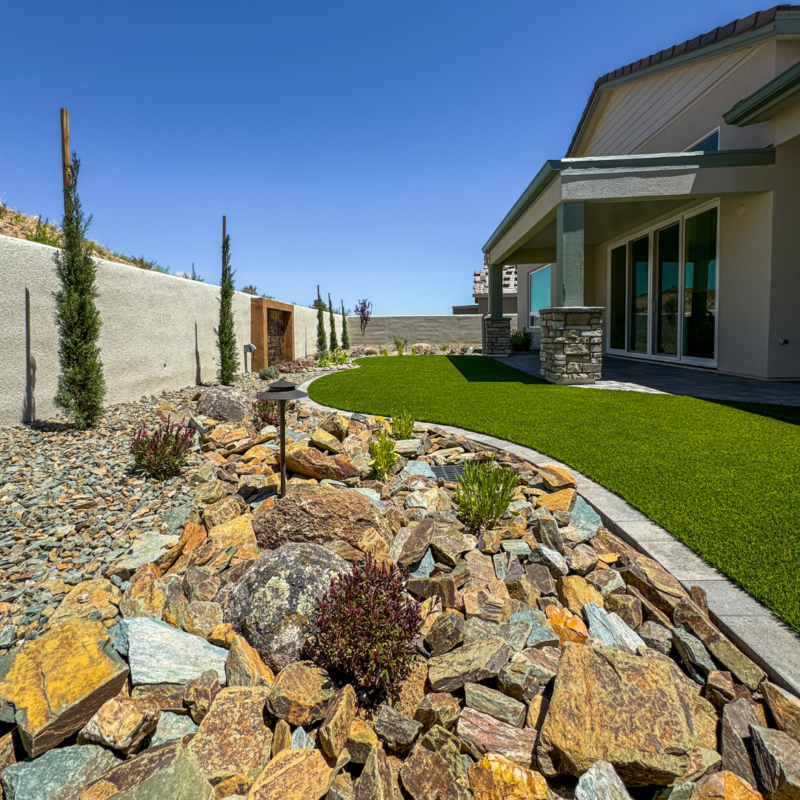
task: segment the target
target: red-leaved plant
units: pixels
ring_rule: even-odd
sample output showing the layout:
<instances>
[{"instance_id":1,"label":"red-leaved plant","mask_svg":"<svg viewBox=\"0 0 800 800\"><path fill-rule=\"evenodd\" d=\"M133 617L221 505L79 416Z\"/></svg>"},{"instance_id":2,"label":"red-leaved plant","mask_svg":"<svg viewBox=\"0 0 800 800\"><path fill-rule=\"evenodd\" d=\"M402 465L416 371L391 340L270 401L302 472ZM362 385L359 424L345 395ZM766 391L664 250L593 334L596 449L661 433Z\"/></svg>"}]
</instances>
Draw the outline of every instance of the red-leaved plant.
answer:
<instances>
[{"instance_id":1,"label":"red-leaved plant","mask_svg":"<svg viewBox=\"0 0 800 800\"><path fill-rule=\"evenodd\" d=\"M195 433L194 429L183 423L163 423L152 431L142 428L135 432L131 444L131 450L134 460L134 468L157 480L164 480L179 474L186 462L187 456L193 445Z\"/></svg>"},{"instance_id":2,"label":"red-leaved plant","mask_svg":"<svg viewBox=\"0 0 800 800\"><path fill-rule=\"evenodd\" d=\"M400 688L400 681L407 676L416 650L412 642L420 627L421 620L417 605L404 591L408 573L396 567L380 563L368 555L362 563L354 564L350 573L340 573L332 578L329 589L317 599L317 655L327 667L353 680L373 698L396 695Z\"/></svg>"}]
</instances>

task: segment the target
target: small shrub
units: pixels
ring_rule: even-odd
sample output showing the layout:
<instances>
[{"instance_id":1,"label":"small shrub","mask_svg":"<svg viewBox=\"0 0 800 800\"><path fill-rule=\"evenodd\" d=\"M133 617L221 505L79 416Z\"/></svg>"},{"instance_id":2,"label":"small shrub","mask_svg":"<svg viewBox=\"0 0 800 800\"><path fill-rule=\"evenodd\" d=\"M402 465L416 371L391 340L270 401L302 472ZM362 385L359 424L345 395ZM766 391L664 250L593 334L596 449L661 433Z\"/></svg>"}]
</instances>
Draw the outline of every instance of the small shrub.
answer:
<instances>
[{"instance_id":1,"label":"small shrub","mask_svg":"<svg viewBox=\"0 0 800 800\"><path fill-rule=\"evenodd\" d=\"M355 308L355 313L360 317L360 327L362 335L364 335L372 314L372 303L366 299L358 301Z\"/></svg>"},{"instance_id":2,"label":"small shrub","mask_svg":"<svg viewBox=\"0 0 800 800\"><path fill-rule=\"evenodd\" d=\"M3 202L0 202L0 220L4 219L5 218L7 214L9 209L8 208Z\"/></svg>"},{"instance_id":3,"label":"small shrub","mask_svg":"<svg viewBox=\"0 0 800 800\"><path fill-rule=\"evenodd\" d=\"M389 355L388 350L387 348L383 347L381 348L380 349L380 355L383 356L387 356Z\"/></svg>"},{"instance_id":4,"label":"small shrub","mask_svg":"<svg viewBox=\"0 0 800 800\"><path fill-rule=\"evenodd\" d=\"M155 480L164 480L179 475L186 462L187 456L193 446L195 431L183 422L177 424L173 423L162 423L153 431L142 428L135 432L131 444L135 470L144 473Z\"/></svg>"},{"instance_id":5,"label":"small shrub","mask_svg":"<svg viewBox=\"0 0 800 800\"><path fill-rule=\"evenodd\" d=\"M259 373L259 378L264 381L273 381L278 379L279 375L278 371L275 367L269 366L265 366Z\"/></svg>"},{"instance_id":6,"label":"small shrub","mask_svg":"<svg viewBox=\"0 0 800 800\"><path fill-rule=\"evenodd\" d=\"M466 461L464 467L464 472L457 487L455 500L459 508L459 512L463 520L474 529L490 526L496 522L508 508L519 482L517 474L510 470L495 466L492 461L484 462Z\"/></svg>"},{"instance_id":7,"label":"small shrub","mask_svg":"<svg viewBox=\"0 0 800 800\"><path fill-rule=\"evenodd\" d=\"M396 460L395 448L394 441L383 428L377 440L371 442L369 447L370 457L370 464L376 476L383 478L388 474L394 465Z\"/></svg>"},{"instance_id":8,"label":"small shrub","mask_svg":"<svg viewBox=\"0 0 800 800\"><path fill-rule=\"evenodd\" d=\"M412 345L411 351L411 355L413 356L417 355L417 348L413 346Z\"/></svg>"},{"instance_id":9,"label":"small shrub","mask_svg":"<svg viewBox=\"0 0 800 800\"><path fill-rule=\"evenodd\" d=\"M41 216L38 216L35 231L31 234L25 235L27 240L55 247L61 247L61 241L57 231L50 223L49 219L42 220Z\"/></svg>"},{"instance_id":10,"label":"small shrub","mask_svg":"<svg viewBox=\"0 0 800 800\"><path fill-rule=\"evenodd\" d=\"M404 410L393 416L392 423L392 427L394 438L399 440L412 439L414 422L413 418L408 410Z\"/></svg>"},{"instance_id":11,"label":"small shrub","mask_svg":"<svg viewBox=\"0 0 800 800\"><path fill-rule=\"evenodd\" d=\"M253 413L259 424L259 429L271 425L279 428L280 422L279 405L277 401L263 400L254 400Z\"/></svg>"},{"instance_id":12,"label":"small shrub","mask_svg":"<svg viewBox=\"0 0 800 800\"><path fill-rule=\"evenodd\" d=\"M401 337L395 336L394 339L394 344L396 349L399 356L403 356L406 343Z\"/></svg>"},{"instance_id":13,"label":"small shrub","mask_svg":"<svg viewBox=\"0 0 800 800\"><path fill-rule=\"evenodd\" d=\"M442 353L446 353L450 348L450 344L444 343L439 345L439 349Z\"/></svg>"},{"instance_id":14,"label":"small shrub","mask_svg":"<svg viewBox=\"0 0 800 800\"><path fill-rule=\"evenodd\" d=\"M525 329L519 329L512 332L510 338L510 346L513 351L518 352L526 352L531 350L533 343L533 336L531 332Z\"/></svg>"},{"instance_id":15,"label":"small shrub","mask_svg":"<svg viewBox=\"0 0 800 800\"><path fill-rule=\"evenodd\" d=\"M329 589L317 599L317 654L326 667L350 678L376 700L386 696L397 696L403 679L408 676L415 649L413 642L421 623L417 604L405 593L406 571L378 562L368 554L363 562L354 564L350 573L340 573L332 579Z\"/></svg>"},{"instance_id":16,"label":"small shrub","mask_svg":"<svg viewBox=\"0 0 800 800\"><path fill-rule=\"evenodd\" d=\"M465 345L460 346L460 350L461 354L467 354L469 350L469 347Z\"/></svg>"}]
</instances>

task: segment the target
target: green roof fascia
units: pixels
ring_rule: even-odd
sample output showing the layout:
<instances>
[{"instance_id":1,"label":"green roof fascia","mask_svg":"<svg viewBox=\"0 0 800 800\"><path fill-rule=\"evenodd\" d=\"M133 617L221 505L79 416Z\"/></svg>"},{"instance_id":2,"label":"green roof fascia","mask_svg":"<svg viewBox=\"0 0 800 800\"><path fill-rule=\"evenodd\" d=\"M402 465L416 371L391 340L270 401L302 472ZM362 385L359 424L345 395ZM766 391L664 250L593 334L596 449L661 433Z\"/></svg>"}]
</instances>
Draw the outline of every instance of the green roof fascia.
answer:
<instances>
[{"instance_id":1,"label":"green roof fascia","mask_svg":"<svg viewBox=\"0 0 800 800\"><path fill-rule=\"evenodd\" d=\"M483 247L482 252L487 253L543 192L557 174L598 174L620 172L677 170L758 166L767 166L775 163L776 152L774 147L765 148L715 151L693 151L670 153L555 159L546 161L542 168L498 226Z\"/></svg>"},{"instance_id":2,"label":"green roof fascia","mask_svg":"<svg viewBox=\"0 0 800 800\"><path fill-rule=\"evenodd\" d=\"M756 122L755 118L791 95L800 91L800 60L798 62L770 81L753 93L739 102L723 115L725 122L730 125L743 126Z\"/></svg>"}]
</instances>

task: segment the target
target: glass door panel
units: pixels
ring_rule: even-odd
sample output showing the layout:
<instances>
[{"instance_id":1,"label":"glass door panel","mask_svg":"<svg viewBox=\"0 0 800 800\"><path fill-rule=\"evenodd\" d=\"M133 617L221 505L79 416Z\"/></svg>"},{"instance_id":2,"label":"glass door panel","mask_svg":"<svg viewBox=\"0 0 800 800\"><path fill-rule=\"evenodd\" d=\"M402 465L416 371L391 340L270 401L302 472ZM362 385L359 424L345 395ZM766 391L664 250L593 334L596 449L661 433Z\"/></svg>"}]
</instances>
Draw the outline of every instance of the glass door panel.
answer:
<instances>
[{"instance_id":1,"label":"glass door panel","mask_svg":"<svg viewBox=\"0 0 800 800\"><path fill-rule=\"evenodd\" d=\"M609 324L610 328L609 339L609 349L625 350L626 344L626 300L627 274L627 249L625 244L611 251L611 276Z\"/></svg>"},{"instance_id":2,"label":"glass door panel","mask_svg":"<svg viewBox=\"0 0 800 800\"><path fill-rule=\"evenodd\" d=\"M713 208L685 220L685 251L682 354L687 358L710 359L715 358L717 249L717 209Z\"/></svg>"},{"instance_id":3,"label":"glass door panel","mask_svg":"<svg viewBox=\"0 0 800 800\"><path fill-rule=\"evenodd\" d=\"M655 233L655 272L654 277L655 309L654 352L661 355L678 356L678 318L680 279L680 224L676 223Z\"/></svg>"},{"instance_id":4,"label":"glass door panel","mask_svg":"<svg viewBox=\"0 0 800 800\"><path fill-rule=\"evenodd\" d=\"M647 353L649 309L649 237L644 237L630 243L630 265L629 278L630 284L629 303L629 333L628 350L634 352Z\"/></svg>"}]
</instances>

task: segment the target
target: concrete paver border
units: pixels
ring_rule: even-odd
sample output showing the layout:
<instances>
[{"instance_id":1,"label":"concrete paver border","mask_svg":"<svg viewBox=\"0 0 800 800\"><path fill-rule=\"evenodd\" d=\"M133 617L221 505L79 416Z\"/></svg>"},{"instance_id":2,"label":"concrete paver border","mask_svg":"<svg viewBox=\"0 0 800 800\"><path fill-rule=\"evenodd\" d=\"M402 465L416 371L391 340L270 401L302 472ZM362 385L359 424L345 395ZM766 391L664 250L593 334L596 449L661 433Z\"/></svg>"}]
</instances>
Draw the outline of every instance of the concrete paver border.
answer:
<instances>
[{"instance_id":1,"label":"concrete paver border","mask_svg":"<svg viewBox=\"0 0 800 800\"><path fill-rule=\"evenodd\" d=\"M764 669L773 682L800 697L800 637L775 615L668 532L614 493L565 464L534 450L509 441L453 426L429 423L449 432L462 435L487 446L515 454L536 465L553 464L567 469L576 481L579 494L599 515L607 528L639 551L658 562L681 582L687 590L693 585L703 588L707 594L711 619L743 652ZM352 413L319 404L309 398L303 403L323 411L339 411L348 416ZM316 377L301 385L305 392Z\"/></svg>"}]
</instances>

